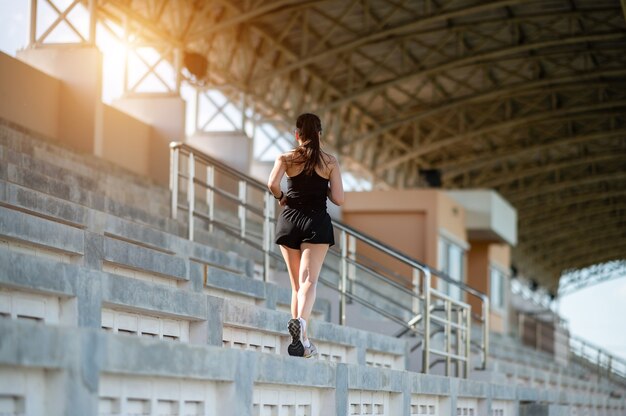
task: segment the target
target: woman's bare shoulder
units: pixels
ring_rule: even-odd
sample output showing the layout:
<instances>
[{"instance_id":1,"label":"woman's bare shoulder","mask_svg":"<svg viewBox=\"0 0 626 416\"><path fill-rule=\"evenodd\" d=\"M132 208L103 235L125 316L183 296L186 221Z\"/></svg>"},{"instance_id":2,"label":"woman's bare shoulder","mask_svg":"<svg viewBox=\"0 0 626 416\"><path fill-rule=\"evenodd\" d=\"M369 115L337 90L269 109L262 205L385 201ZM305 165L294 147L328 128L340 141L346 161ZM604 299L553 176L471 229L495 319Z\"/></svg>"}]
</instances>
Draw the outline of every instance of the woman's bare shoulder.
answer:
<instances>
[{"instance_id":1,"label":"woman's bare shoulder","mask_svg":"<svg viewBox=\"0 0 626 416\"><path fill-rule=\"evenodd\" d=\"M278 156L278 157L281 161L285 163L289 163L293 160L294 156L294 152L292 151L288 151L279 155Z\"/></svg>"},{"instance_id":2,"label":"woman's bare shoulder","mask_svg":"<svg viewBox=\"0 0 626 416\"><path fill-rule=\"evenodd\" d=\"M329 165L334 165L338 163L337 158L333 155L329 153L325 152L322 153L324 160L324 162Z\"/></svg>"}]
</instances>

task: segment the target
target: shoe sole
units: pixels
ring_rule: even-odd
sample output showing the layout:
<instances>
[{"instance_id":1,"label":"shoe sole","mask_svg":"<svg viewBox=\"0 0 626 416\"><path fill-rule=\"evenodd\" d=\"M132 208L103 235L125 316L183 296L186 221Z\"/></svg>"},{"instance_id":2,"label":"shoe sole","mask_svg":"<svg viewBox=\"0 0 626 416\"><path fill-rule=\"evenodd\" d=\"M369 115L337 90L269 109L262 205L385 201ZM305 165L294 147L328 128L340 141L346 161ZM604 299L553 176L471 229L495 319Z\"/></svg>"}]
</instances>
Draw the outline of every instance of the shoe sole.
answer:
<instances>
[{"instance_id":1,"label":"shoe sole","mask_svg":"<svg viewBox=\"0 0 626 416\"><path fill-rule=\"evenodd\" d=\"M304 358L313 358L317 356L318 354L317 349L315 352L307 355L303 355Z\"/></svg>"},{"instance_id":2,"label":"shoe sole","mask_svg":"<svg viewBox=\"0 0 626 416\"><path fill-rule=\"evenodd\" d=\"M291 319L288 324L288 330L292 338L292 342L288 347L288 355L294 356L303 357L304 353L304 347L300 339L301 330L300 323L298 319Z\"/></svg>"}]
</instances>

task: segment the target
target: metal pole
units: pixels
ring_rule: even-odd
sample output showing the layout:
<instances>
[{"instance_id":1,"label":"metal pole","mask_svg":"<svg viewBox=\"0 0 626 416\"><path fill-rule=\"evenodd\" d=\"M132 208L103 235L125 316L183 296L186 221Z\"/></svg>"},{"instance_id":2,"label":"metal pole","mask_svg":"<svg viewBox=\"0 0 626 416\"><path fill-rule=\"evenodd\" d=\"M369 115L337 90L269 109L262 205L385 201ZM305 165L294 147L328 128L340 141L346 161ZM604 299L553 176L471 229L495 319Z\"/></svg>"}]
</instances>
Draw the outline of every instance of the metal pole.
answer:
<instances>
[{"instance_id":1,"label":"metal pole","mask_svg":"<svg viewBox=\"0 0 626 416\"><path fill-rule=\"evenodd\" d=\"M449 300L445 300L446 320L445 334L446 344L446 354L447 352L445 367L445 372L446 376L450 376L451 358L452 350L451 327L452 320L451 311L451 303Z\"/></svg>"},{"instance_id":2,"label":"metal pole","mask_svg":"<svg viewBox=\"0 0 626 416\"><path fill-rule=\"evenodd\" d=\"M430 343L430 322L431 282L431 277L430 270L425 270L423 293L424 291L424 337L423 350L422 371L425 375L429 373L429 365L430 357L429 353Z\"/></svg>"},{"instance_id":3,"label":"metal pole","mask_svg":"<svg viewBox=\"0 0 626 416\"><path fill-rule=\"evenodd\" d=\"M245 180L239 180L239 189L238 193L239 199L238 213L240 225L240 236L245 239L246 233L246 219L247 213L245 205L247 202L247 188Z\"/></svg>"},{"instance_id":4,"label":"metal pole","mask_svg":"<svg viewBox=\"0 0 626 416\"><path fill-rule=\"evenodd\" d=\"M209 223L209 232L213 232L214 212L214 193L213 189L214 185L214 176L215 170L214 166L211 165L206 167L207 185L207 191L206 196L207 200Z\"/></svg>"},{"instance_id":5,"label":"metal pole","mask_svg":"<svg viewBox=\"0 0 626 416\"><path fill-rule=\"evenodd\" d=\"M489 358L489 330L490 320L489 313L490 309L489 304L489 299L486 295L483 298L482 312L483 316L483 338L484 342L483 349L483 358L482 369L486 371Z\"/></svg>"},{"instance_id":6,"label":"metal pole","mask_svg":"<svg viewBox=\"0 0 626 416\"><path fill-rule=\"evenodd\" d=\"M466 357L467 359L465 365L465 378L469 378L470 368L471 370L471 364L470 360L471 356L471 305L470 308L465 310L465 315L467 328L465 341L466 343L465 347L466 351Z\"/></svg>"},{"instance_id":7,"label":"metal pole","mask_svg":"<svg viewBox=\"0 0 626 416\"><path fill-rule=\"evenodd\" d=\"M193 241L194 235L194 217L195 201L194 188L195 164L194 166L195 161L193 153L189 153L189 166L188 170L189 175L188 182L188 228L189 226L188 232L189 240Z\"/></svg>"},{"instance_id":8,"label":"metal pole","mask_svg":"<svg viewBox=\"0 0 626 416\"><path fill-rule=\"evenodd\" d=\"M351 235L347 235L348 258L353 261L357 260L356 259L356 238ZM352 292L354 287L354 283L356 279L356 272L357 270L354 264L350 263L348 266L348 270L347 274L348 278L348 283L349 285L346 290L348 290ZM349 303L352 301L348 298L345 302Z\"/></svg>"},{"instance_id":9,"label":"metal pole","mask_svg":"<svg viewBox=\"0 0 626 416\"><path fill-rule=\"evenodd\" d=\"M420 270L416 268L412 268L412 282L414 289L415 295L412 300L412 311L414 316L419 315L419 307L420 307L419 303L420 281L419 283L420 275Z\"/></svg>"},{"instance_id":10,"label":"metal pole","mask_svg":"<svg viewBox=\"0 0 626 416\"><path fill-rule=\"evenodd\" d=\"M271 239L271 218L273 217L274 205L275 204L273 196L271 196L269 192L265 192L264 197L264 201L265 207L264 212L263 235L264 248L263 265L263 281L266 282L268 281L270 270L270 261Z\"/></svg>"},{"instance_id":11,"label":"metal pole","mask_svg":"<svg viewBox=\"0 0 626 416\"><path fill-rule=\"evenodd\" d=\"M458 306L459 309L456 310L456 322L457 326L456 331L456 355L461 356L463 355L461 347L463 343L463 339L464 331L462 330L463 326L463 322L464 308ZM456 377L460 377L461 371L461 363L459 359L455 359L455 369Z\"/></svg>"},{"instance_id":12,"label":"metal pole","mask_svg":"<svg viewBox=\"0 0 626 416\"><path fill-rule=\"evenodd\" d=\"M347 235L344 229L340 232L341 255L341 267L340 271L341 275L340 296L340 325L346 325L346 300L347 278L347 257L348 253L347 240Z\"/></svg>"},{"instance_id":13,"label":"metal pole","mask_svg":"<svg viewBox=\"0 0 626 416\"><path fill-rule=\"evenodd\" d=\"M172 148L170 152L170 179L171 201L171 215L173 219L177 219L178 195L178 191L179 173L178 169L179 153L179 148Z\"/></svg>"},{"instance_id":14,"label":"metal pole","mask_svg":"<svg viewBox=\"0 0 626 416\"><path fill-rule=\"evenodd\" d=\"M38 0L30 0L30 28L29 47L34 48L37 42L36 34L37 24L37 12Z\"/></svg>"}]
</instances>

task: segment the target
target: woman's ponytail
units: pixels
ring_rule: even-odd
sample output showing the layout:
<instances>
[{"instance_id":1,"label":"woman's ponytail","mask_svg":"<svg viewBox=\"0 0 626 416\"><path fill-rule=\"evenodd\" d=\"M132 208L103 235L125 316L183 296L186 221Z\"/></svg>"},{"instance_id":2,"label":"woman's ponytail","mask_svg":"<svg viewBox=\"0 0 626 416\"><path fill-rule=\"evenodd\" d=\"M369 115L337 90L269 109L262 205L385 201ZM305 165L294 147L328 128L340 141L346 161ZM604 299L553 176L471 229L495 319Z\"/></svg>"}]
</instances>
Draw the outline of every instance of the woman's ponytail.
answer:
<instances>
[{"instance_id":1,"label":"woman's ponytail","mask_svg":"<svg viewBox=\"0 0 626 416\"><path fill-rule=\"evenodd\" d=\"M320 146L321 121L317 115L309 113L304 113L297 118L296 125L300 138L302 144L295 149L296 156L294 161L297 163L304 163L303 171L308 175L312 174L317 166L321 166L324 161L322 157L322 152Z\"/></svg>"}]
</instances>

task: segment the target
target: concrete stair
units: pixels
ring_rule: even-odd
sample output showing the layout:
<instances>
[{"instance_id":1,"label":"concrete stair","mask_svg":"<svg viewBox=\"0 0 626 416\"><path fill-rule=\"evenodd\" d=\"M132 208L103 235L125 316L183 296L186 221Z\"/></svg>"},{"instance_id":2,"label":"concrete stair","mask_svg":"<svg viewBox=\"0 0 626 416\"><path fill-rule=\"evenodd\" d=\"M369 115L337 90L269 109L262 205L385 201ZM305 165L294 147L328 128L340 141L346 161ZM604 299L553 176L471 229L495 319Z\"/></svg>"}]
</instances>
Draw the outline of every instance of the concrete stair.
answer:
<instances>
[{"instance_id":1,"label":"concrete stair","mask_svg":"<svg viewBox=\"0 0 626 416\"><path fill-rule=\"evenodd\" d=\"M286 356L290 293L280 267L275 268L275 279L283 285L255 279L256 251L218 232L198 231L196 242L187 240L184 222L169 218L169 193L166 189L105 162L50 143L8 122L0 123L0 381L0 413L32 415L129 415L133 414L252 415L518 415L528 402L544 403L558 410L591 408L608 415L624 414L625 400L608 397L606 392L566 388L563 382L551 386L549 376L543 388L533 381L529 386L507 377L525 370L499 362L489 369L500 377L491 379L477 372L468 380L409 372L409 341L380 333L333 324L334 304L320 297L308 328L321 353L319 359L308 360ZM538 368L530 379L541 379Z\"/></svg>"}]
</instances>

